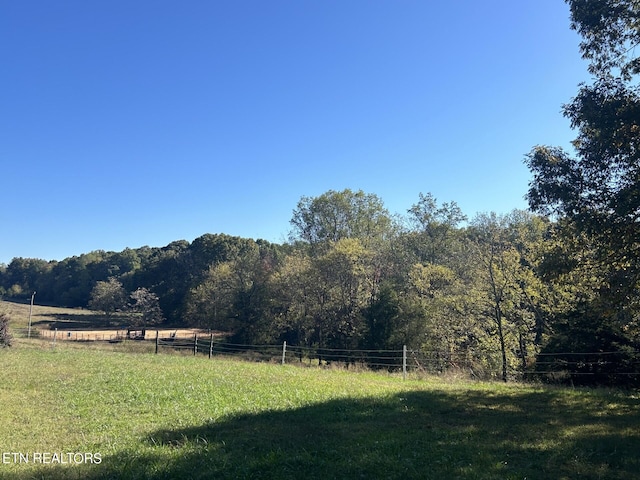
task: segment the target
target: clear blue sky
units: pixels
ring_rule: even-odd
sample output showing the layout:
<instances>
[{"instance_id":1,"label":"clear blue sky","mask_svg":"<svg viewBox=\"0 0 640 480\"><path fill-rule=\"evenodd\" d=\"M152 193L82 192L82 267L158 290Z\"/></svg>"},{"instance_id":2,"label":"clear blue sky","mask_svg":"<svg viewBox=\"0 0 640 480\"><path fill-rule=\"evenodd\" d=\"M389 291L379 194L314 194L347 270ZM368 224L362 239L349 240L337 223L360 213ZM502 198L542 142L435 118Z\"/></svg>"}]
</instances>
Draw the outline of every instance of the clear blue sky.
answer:
<instances>
[{"instance_id":1,"label":"clear blue sky","mask_svg":"<svg viewBox=\"0 0 640 480\"><path fill-rule=\"evenodd\" d=\"M405 213L421 193L431 192L440 201L456 201L468 216L487 211L505 212L526 206L524 199L530 175L522 160L535 144L567 146L574 135L560 111L589 76L578 52L578 35L569 29L568 8L562 0L464 0L443 2L391 0L211 0L178 2L161 0L1 1L0 6L0 225L0 264L19 256L58 260L94 250L120 251L126 247L163 246L175 240L191 240L205 233L223 233L280 242L287 238L292 212L300 198L348 188L378 194L392 213Z\"/></svg>"}]
</instances>

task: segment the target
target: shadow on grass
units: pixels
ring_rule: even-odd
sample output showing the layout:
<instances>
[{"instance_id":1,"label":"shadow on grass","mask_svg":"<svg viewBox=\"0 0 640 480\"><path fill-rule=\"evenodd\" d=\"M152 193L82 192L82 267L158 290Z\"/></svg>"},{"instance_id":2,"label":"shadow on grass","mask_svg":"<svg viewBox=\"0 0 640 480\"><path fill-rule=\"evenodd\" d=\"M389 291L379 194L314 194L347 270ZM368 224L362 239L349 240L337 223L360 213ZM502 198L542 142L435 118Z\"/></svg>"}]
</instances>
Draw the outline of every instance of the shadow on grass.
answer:
<instances>
[{"instance_id":1,"label":"shadow on grass","mask_svg":"<svg viewBox=\"0 0 640 480\"><path fill-rule=\"evenodd\" d=\"M45 325L52 329L57 328L61 330L66 329L73 330L111 328L117 327L128 324L127 318L118 316L109 316L95 313L84 313L80 314L66 313L57 314L55 313L37 314L45 319L33 322L33 326Z\"/></svg>"},{"instance_id":2,"label":"shadow on grass","mask_svg":"<svg viewBox=\"0 0 640 480\"><path fill-rule=\"evenodd\" d=\"M640 471L640 400L619 394L607 399L605 394L573 396L560 390L495 393L474 390L462 392L408 392L381 398L335 400L292 410L280 410L242 415L193 427L155 431L142 440L139 449L104 458L101 464L68 468L45 466L21 478L154 479L445 479L569 479L578 478L637 479Z\"/></svg>"}]
</instances>

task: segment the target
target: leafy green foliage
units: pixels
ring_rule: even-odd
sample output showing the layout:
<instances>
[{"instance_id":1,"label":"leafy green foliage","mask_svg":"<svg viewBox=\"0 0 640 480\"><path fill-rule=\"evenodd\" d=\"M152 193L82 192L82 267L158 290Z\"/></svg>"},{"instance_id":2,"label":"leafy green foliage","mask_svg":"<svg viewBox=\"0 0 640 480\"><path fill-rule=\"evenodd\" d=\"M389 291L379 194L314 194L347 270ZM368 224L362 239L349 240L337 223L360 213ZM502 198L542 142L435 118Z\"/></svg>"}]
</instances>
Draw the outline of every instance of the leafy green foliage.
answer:
<instances>
[{"instance_id":1,"label":"leafy green foliage","mask_svg":"<svg viewBox=\"0 0 640 480\"><path fill-rule=\"evenodd\" d=\"M420 193L418 202L411 207L408 211L413 234L409 239L412 248L420 261L430 263L442 263L449 262L458 250L456 243L459 238L458 226L468 219L455 202L444 203L438 206L437 199L431 194L424 194Z\"/></svg>"},{"instance_id":2,"label":"leafy green foliage","mask_svg":"<svg viewBox=\"0 0 640 480\"><path fill-rule=\"evenodd\" d=\"M561 278L574 287L571 292L565 288L564 309L556 312L556 329L545 349L545 353L574 351L577 347L593 353L615 347L635 352L640 348L638 322L640 314L640 269L636 260L640 247L640 149L638 143L640 128L640 91L637 84L640 63L635 54L635 46L640 43L640 5L634 0L606 0L595 2L584 0L567 0L572 13L572 27L582 36L581 51L595 77L593 84L581 86L576 97L564 109L564 113L578 133L573 143L576 153L575 158L558 147L536 146L525 160L534 175L528 194L529 204L534 211L555 216L559 223L555 231L555 247L542 265L546 276L556 276L550 283L556 286ZM608 363L621 367L628 362L620 360ZM607 369L596 364L594 371L604 373Z\"/></svg>"},{"instance_id":3,"label":"leafy green foliage","mask_svg":"<svg viewBox=\"0 0 640 480\"><path fill-rule=\"evenodd\" d=\"M577 31L583 39L580 46L583 58L590 60L589 71L599 77L610 73L612 69L619 69L624 79L640 72L638 57L633 57L634 47L640 43L640 10L635 0L566 0L570 7L571 13L571 28Z\"/></svg>"},{"instance_id":4,"label":"leafy green foliage","mask_svg":"<svg viewBox=\"0 0 640 480\"><path fill-rule=\"evenodd\" d=\"M4 313L0 313L0 347L4 347L11 346L13 342L12 336L9 330L9 321L10 319L8 315Z\"/></svg>"},{"instance_id":5,"label":"leafy green foliage","mask_svg":"<svg viewBox=\"0 0 640 480\"><path fill-rule=\"evenodd\" d=\"M335 242L344 238L355 238L365 242L384 238L389 232L391 228L391 220L389 214L380 198L373 194L367 194L362 191L353 192L349 188L339 192L331 190L315 198L307 197L302 197L294 211L291 223L294 229L292 236L294 240L299 239L314 245L329 242Z\"/></svg>"},{"instance_id":6,"label":"leafy green foliage","mask_svg":"<svg viewBox=\"0 0 640 480\"><path fill-rule=\"evenodd\" d=\"M562 379L569 381L575 385L590 385L595 384L611 386L620 385L635 387L640 386L640 354L637 350L637 340L630 336L620 324L626 323L608 317L617 313L600 309L593 303L580 304L570 311L558 318L554 326L555 332L540 353L536 367L542 378L551 380Z\"/></svg>"},{"instance_id":7,"label":"leafy green foliage","mask_svg":"<svg viewBox=\"0 0 640 480\"><path fill-rule=\"evenodd\" d=\"M97 282L91 293L91 298L89 302L89 307L95 310L103 311L105 314L109 315L125 310L127 300L126 293L121 283L116 278L112 277L108 279L110 280Z\"/></svg>"},{"instance_id":8,"label":"leafy green foliage","mask_svg":"<svg viewBox=\"0 0 640 480\"><path fill-rule=\"evenodd\" d=\"M14 281L16 292L34 285L45 288L41 298L72 299L86 296L90 306L108 312L120 312L132 326L149 326L163 321L225 332L234 343L271 344L284 342L322 353L322 360L331 361L325 349L400 349L406 345L416 357L428 356L435 369L463 369L480 378L498 377L509 379L531 375L540 349L575 349L577 344L560 342L560 332L579 302L590 302L609 322L610 331L624 332L629 340L639 336L635 304L628 302L613 316L606 313L602 292L612 291L627 280L606 274L593 236L579 230L577 223L565 220L553 222L519 210L506 215L480 214L469 223L454 202L439 204L431 194L421 194L404 219L391 219L378 196L346 190L302 199L291 223L300 227L296 241L285 246L224 235L205 234L191 242L177 241L161 248L128 249L119 253L97 251L52 264L18 260L0 272L0 284L10 289ZM619 346L632 349L635 340Z\"/></svg>"},{"instance_id":9,"label":"leafy green foliage","mask_svg":"<svg viewBox=\"0 0 640 480\"><path fill-rule=\"evenodd\" d=\"M158 296L141 286L130 295L131 302L129 306L129 310L132 314L132 319L131 326L137 326L146 327L163 323L164 317L160 308Z\"/></svg>"}]
</instances>

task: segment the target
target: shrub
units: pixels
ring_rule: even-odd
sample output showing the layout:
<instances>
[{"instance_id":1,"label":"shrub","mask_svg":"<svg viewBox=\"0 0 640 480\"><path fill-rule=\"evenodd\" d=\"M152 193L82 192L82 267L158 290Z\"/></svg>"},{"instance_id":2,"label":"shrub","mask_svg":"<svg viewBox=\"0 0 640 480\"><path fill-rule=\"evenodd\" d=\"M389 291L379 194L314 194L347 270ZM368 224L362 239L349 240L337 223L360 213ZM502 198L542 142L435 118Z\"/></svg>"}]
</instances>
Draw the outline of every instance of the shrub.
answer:
<instances>
[{"instance_id":1,"label":"shrub","mask_svg":"<svg viewBox=\"0 0 640 480\"><path fill-rule=\"evenodd\" d=\"M12 337L9 331L9 315L2 313L0 315L0 346L4 347L12 345Z\"/></svg>"}]
</instances>

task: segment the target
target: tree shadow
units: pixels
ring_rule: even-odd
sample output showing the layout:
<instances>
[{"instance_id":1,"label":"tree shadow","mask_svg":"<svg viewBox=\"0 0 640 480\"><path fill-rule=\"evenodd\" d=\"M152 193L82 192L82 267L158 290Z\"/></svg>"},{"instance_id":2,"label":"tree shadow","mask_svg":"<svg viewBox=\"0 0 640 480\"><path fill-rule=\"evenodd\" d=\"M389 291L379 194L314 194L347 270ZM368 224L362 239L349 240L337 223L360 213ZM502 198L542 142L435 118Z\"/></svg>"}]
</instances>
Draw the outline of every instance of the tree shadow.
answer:
<instances>
[{"instance_id":1,"label":"tree shadow","mask_svg":"<svg viewBox=\"0 0 640 480\"><path fill-rule=\"evenodd\" d=\"M77 330L88 329L92 330L105 328L114 328L119 326L129 324L127 317L111 316L95 313L84 313L80 314L66 313L47 313L34 315L44 317L44 320L37 320L33 322L34 326L44 325L52 329L58 328L60 330Z\"/></svg>"},{"instance_id":2,"label":"tree shadow","mask_svg":"<svg viewBox=\"0 0 640 480\"><path fill-rule=\"evenodd\" d=\"M428 479L432 478L485 479L510 479L585 478L636 479L640 468L640 399L620 396L624 408L615 408L615 414L607 414L607 403L598 395L589 406L584 401L572 403L570 395L551 389L538 392L495 394L486 391L448 392L406 392L382 398L360 399L339 399L291 410L280 410L240 415L197 426L156 431L141 440L140 448L104 458L100 464L68 468L45 466L23 478L204 479Z\"/></svg>"}]
</instances>

